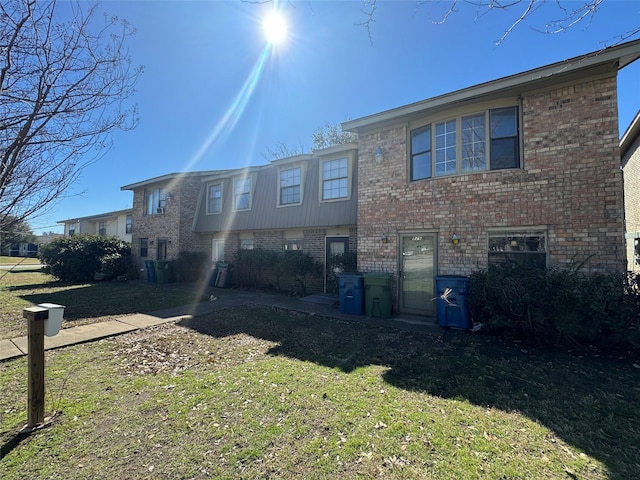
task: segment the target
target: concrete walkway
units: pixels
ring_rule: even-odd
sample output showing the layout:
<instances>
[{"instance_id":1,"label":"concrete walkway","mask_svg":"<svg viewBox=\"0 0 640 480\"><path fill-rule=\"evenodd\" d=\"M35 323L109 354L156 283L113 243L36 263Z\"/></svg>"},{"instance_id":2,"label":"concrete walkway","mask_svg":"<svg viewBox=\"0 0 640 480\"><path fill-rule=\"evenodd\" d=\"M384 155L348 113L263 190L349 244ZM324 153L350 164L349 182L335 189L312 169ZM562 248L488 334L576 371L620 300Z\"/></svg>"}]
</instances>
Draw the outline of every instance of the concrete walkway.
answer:
<instances>
[{"instance_id":1,"label":"concrete walkway","mask_svg":"<svg viewBox=\"0 0 640 480\"><path fill-rule=\"evenodd\" d=\"M133 314L123 316L115 320L61 329L59 333L52 337L45 337L45 350L53 349L92 341L165 323L171 323L231 307L243 305L262 305L348 321L365 322L372 326L392 327L437 333L443 332L436 324L434 318L402 315L388 319L370 318L365 315L342 314L340 310L337 297L325 295L313 295L309 297L299 298L275 294L226 289L210 289L211 300L145 314ZM28 339L26 335L17 338L0 340L0 362L28 354Z\"/></svg>"}]
</instances>

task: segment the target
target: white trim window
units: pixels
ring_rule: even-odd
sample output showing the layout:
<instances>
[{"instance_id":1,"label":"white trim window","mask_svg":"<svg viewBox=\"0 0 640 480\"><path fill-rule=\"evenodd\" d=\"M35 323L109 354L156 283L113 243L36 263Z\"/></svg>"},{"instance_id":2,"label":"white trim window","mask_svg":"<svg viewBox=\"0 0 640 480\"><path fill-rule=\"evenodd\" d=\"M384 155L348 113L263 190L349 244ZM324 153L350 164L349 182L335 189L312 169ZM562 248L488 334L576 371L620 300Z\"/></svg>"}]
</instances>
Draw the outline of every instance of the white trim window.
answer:
<instances>
[{"instance_id":1,"label":"white trim window","mask_svg":"<svg viewBox=\"0 0 640 480\"><path fill-rule=\"evenodd\" d=\"M209 214L221 213L222 209L222 183L212 184L207 186L207 198L206 213Z\"/></svg>"},{"instance_id":2,"label":"white trim window","mask_svg":"<svg viewBox=\"0 0 640 480\"><path fill-rule=\"evenodd\" d=\"M494 170L520 168L520 158L519 109L516 105L490 109L470 115L460 116L420 126L410 131L410 180L414 181L434 177Z\"/></svg>"},{"instance_id":3,"label":"white trim window","mask_svg":"<svg viewBox=\"0 0 640 480\"><path fill-rule=\"evenodd\" d=\"M127 234L131 234L132 232L132 215L128 214L127 216L126 214L125 227L125 233Z\"/></svg>"},{"instance_id":4,"label":"white trim window","mask_svg":"<svg viewBox=\"0 0 640 480\"><path fill-rule=\"evenodd\" d=\"M279 173L279 205L296 205L301 203L301 181L302 175L300 167L292 167L294 168L282 169Z\"/></svg>"},{"instance_id":5,"label":"white trim window","mask_svg":"<svg viewBox=\"0 0 640 480\"><path fill-rule=\"evenodd\" d=\"M243 239L240 239L240 249L243 250L253 250L254 248L254 239L252 238L247 238Z\"/></svg>"},{"instance_id":6,"label":"white trim window","mask_svg":"<svg viewBox=\"0 0 640 480\"><path fill-rule=\"evenodd\" d=\"M294 251L302 251L303 249L303 239L301 238L292 238L288 239L284 239L284 248L285 252Z\"/></svg>"},{"instance_id":7,"label":"white trim window","mask_svg":"<svg viewBox=\"0 0 640 480\"><path fill-rule=\"evenodd\" d=\"M158 188L149 192L147 196L147 214L150 215L160 214L164 214L166 205L166 193L164 188Z\"/></svg>"},{"instance_id":8,"label":"white trim window","mask_svg":"<svg viewBox=\"0 0 640 480\"><path fill-rule=\"evenodd\" d=\"M544 230L509 230L493 231L489 232L488 259L489 265L510 262L516 263L520 265L544 268L547 263L547 232Z\"/></svg>"},{"instance_id":9,"label":"white trim window","mask_svg":"<svg viewBox=\"0 0 640 480\"><path fill-rule=\"evenodd\" d=\"M323 161L321 169L322 200L335 200L348 198L349 194L349 161L347 157L344 157L335 159Z\"/></svg>"},{"instance_id":10,"label":"white trim window","mask_svg":"<svg viewBox=\"0 0 640 480\"><path fill-rule=\"evenodd\" d=\"M243 177L234 179L234 210L249 210L251 207L251 177Z\"/></svg>"}]
</instances>

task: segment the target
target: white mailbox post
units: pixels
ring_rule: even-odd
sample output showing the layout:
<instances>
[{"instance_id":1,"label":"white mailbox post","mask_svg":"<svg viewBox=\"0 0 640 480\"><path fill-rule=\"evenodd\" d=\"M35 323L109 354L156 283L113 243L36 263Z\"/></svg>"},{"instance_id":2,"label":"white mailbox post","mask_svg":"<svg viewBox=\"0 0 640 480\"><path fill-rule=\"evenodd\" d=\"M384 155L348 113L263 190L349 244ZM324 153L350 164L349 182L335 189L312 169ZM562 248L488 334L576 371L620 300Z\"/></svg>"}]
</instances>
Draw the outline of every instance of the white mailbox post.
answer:
<instances>
[{"instance_id":1,"label":"white mailbox post","mask_svg":"<svg viewBox=\"0 0 640 480\"><path fill-rule=\"evenodd\" d=\"M44 341L44 336L53 336L57 334L61 327L65 306L49 303L23 309L23 316L28 322L28 418L27 429L34 429L44 422L44 401L45 389L44 372L45 368Z\"/></svg>"}]
</instances>

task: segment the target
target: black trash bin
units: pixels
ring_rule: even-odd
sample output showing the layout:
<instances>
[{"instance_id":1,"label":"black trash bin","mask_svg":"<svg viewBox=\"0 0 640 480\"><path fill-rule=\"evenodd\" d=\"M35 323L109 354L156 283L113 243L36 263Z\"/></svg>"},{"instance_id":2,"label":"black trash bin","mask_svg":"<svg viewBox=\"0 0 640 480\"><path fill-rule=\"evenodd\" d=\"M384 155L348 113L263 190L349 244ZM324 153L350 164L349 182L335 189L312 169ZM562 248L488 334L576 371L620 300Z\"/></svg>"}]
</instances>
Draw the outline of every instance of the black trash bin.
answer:
<instances>
[{"instance_id":1,"label":"black trash bin","mask_svg":"<svg viewBox=\"0 0 640 480\"><path fill-rule=\"evenodd\" d=\"M342 313L358 315L362 315L364 311L364 278L362 274L356 273L341 273L336 275L338 279L340 312Z\"/></svg>"},{"instance_id":2,"label":"black trash bin","mask_svg":"<svg viewBox=\"0 0 640 480\"><path fill-rule=\"evenodd\" d=\"M231 268L229 264L225 262L218 262L217 267L217 272L215 286L221 288L229 288L231 285Z\"/></svg>"},{"instance_id":3,"label":"black trash bin","mask_svg":"<svg viewBox=\"0 0 640 480\"><path fill-rule=\"evenodd\" d=\"M150 283L156 283L156 275L154 261L152 260L146 260L145 262L145 266L147 277L147 282Z\"/></svg>"},{"instance_id":4,"label":"black trash bin","mask_svg":"<svg viewBox=\"0 0 640 480\"><path fill-rule=\"evenodd\" d=\"M206 274L207 280L207 285L210 287L215 287L216 285L217 278L218 274L218 266L215 262L210 265L208 265Z\"/></svg>"},{"instance_id":5,"label":"black trash bin","mask_svg":"<svg viewBox=\"0 0 640 480\"><path fill-rule=\"evenodd\" d=\"M456 275L443 275L435 277L436 292L437 298L437 308L438 324L442 327L450 328L449 327L467 330L471 328L471 321L467 301L470 288L470 281L468 277ZM448 288L449 290L448 294L444 295Z\"/></svg>"}]
</instances>

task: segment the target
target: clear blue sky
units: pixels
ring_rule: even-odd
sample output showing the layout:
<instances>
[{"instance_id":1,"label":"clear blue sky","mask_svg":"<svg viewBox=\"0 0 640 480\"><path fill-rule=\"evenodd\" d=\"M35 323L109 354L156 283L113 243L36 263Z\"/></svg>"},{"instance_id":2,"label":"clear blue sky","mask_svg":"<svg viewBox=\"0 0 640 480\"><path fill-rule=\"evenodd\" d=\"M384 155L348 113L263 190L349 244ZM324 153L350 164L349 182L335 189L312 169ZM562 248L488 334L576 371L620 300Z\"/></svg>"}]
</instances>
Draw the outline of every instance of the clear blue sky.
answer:
<instances>
[{"instance_id":1,"label":"clear blue sky","mask_svg":"<svg viewBox=\"0 0 640 480\"><path fill-rule=\"evenodd\" d=\"M437 23L444 11L442 5L418 5L417 1L379 1L371 32L373 43L360 23L367 19L360 11L366 7L362 1L331 2L318 0L291 1L278 4L288 19L290 30L286 44L271 52L259 63L266 46L260 20L273 5L256 2L188 1L106 1L100 6L104 11L128 20L138 31L128 44L133 63L144 65L145 72L139 81L134 99L140 110L140 124L134 131L114 133L114 146L99 162L88 167L68 195L47 214L29 222L35 233L63 230L56 221L132 207L132 191L120 191L121 186L173 172L219 169L265 164L267 150L280 143L310 148L312 132L327 122L337 123L390 109L597 50L618 41L620 34L640 27L640 0L605 0L592 22L584 22L561 34L547 35L538 32L546 23L559 17L558 9L544 7L517 27L499 47L495 43L518 16L518 10L496 11L479 17L477 8L461 2L458 11L442 24ZM622 134L640 107L640 61L621 71L619 78L620 130ZM626 41L640 39L637 34Z\"/></svg>"}]
</instances>

